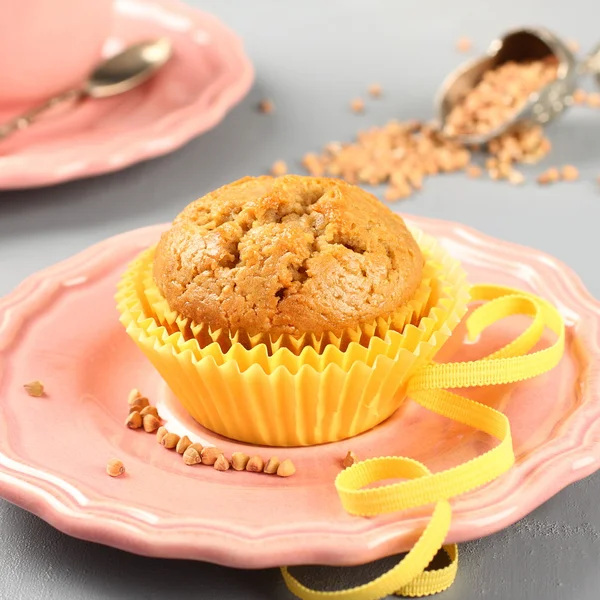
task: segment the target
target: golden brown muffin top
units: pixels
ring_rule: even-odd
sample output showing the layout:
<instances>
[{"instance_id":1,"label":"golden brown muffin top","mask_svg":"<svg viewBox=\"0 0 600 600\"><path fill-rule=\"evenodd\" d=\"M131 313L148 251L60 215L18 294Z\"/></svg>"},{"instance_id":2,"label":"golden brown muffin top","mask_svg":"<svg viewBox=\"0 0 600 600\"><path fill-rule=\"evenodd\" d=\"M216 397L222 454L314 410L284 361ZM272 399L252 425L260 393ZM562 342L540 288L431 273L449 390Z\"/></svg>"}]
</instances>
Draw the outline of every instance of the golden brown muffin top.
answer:
<instances>
[{"instance_id":1,"label":"golden brown muffin top","mask_svg":"<svg viewBox=\"0 0 600 600\"><path fill-rule=\"evenodd\" d=\"M306 332L340 331L391 313L411 299L421 280L423 259L419 248L402 219L364 190L339 180L290 175L281 177L247 177L217 189L187 206L158 243L154 263L154 275L157 285L172 309L198 323L207 323L214 329L243 330L250 334L262 333L299 335Z\"/></svg>"}]
</instances>

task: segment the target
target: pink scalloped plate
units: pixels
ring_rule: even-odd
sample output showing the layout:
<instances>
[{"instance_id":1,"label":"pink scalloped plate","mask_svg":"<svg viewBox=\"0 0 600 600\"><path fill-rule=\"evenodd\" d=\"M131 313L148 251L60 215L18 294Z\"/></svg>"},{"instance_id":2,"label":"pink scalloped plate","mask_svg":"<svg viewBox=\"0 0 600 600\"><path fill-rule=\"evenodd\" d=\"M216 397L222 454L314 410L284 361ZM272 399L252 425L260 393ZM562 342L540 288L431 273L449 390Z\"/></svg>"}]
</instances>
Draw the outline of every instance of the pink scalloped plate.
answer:
<instances>
[{"instance_id":1,"label":"pink scalloped plate","mask_svg":"<svg viewBox=\"0 0 600 600\"><path fill-rule=\"evenodd\" d=\"M0 495L38 515L68 534L146 555L201 560L248 568L307 563L344 565L362 563L408 548L427 521L427 511L421 510L368 519L349 516L342 509L333 482L345 453L351 448L361 459L382 455L408 455L422 461L435 471L457 464L483 452L491 443L485 435L430 413L408 400L387 422L352 440L317 447L282 449L252 448L220 438L189 419L119 323L113 298L117 280L131 258L158 238L162 225L111 238L70 259L29 278L14 292L0 301ZM462 261L472 281L503 284L528 289L552 301L565 317L568 331L565 357L553 372L519 385L472 390L470 395L507 413L512 424L517 463L511 471L491 484L455 500L450 541L462 541L490 534L514 523L570 483L598 470L600 458L600 359L600 306L567 267L543 253L496 240L452 223L414 218L409 221L438 237L446 248ZM184 466L180 456L157 445L155 436L125 428L127 392L138 386L156 403L170 430L225 450L292 458L298 471L292 478ZM442 359L475 359L512 339L527 323L513 316L485 332L476 343L466 344L461 326L444 349ZM124 461L128 473L114 480L105 474L106 461L115 456ZM28 397L22 384L38 379L44 382L48 394L41 398Z\"/></svg>"},{"instance_id":2,"label":"pink scalloped plate","mask_svg":"<svg viewBox=\"0 0 600 600\"><path fill-rule=\"evenodd\" d=\"M174 56L154 78L135 90L114 98L99 100L87 100L75 107L69 107L0 142L0 189L14 189L54 184L64 181L114 171L138 162L171 152L219 123L228 111L245 96L252 84L254 71L238 37L213 16L185 5L178 0L115 0L115 16L113 31L105 46L105 54L110 55L137 41L167 36L174 44ZM0 110L0 123L22 112L24 107Z\"/></svg>"}]
</instances>

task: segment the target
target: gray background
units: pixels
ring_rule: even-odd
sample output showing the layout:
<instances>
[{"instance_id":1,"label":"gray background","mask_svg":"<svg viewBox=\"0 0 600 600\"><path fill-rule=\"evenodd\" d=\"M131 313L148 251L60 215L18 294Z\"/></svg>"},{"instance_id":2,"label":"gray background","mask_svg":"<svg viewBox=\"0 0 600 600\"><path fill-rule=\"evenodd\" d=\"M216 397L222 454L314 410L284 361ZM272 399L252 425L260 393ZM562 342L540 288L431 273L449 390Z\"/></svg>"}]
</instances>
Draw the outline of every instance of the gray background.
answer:
<instances>
[{"instance_id":1,"label":"gray background","mask_svg":"<svg viewBox=\"0 0 600 600\"><path fill-rule=\"evenodd\" d=\"M469 35L480 52L499 33L518 24L543 24L588 49L600 39L600 26L591 0L552 1L508 0L493 3L480 0L435 1L365 0L308 1L260 0L202 0L193 3L217 14L242 35L259 74L251 94L214 130L171 155L117 173L46 189L0 193L0 295L8 292L29 274L66 257L105 237L143 225L170 220L185 204L217 186L244 175L263 173L275 159L283 158L296 170L302 154L332 140L349 140L359 128L391 119L431 118L433 94L445 74L465 58L454 50L457 38ZM555 150L541 166L524 169L530 181L520 188L484 179L473 181L460 174L427 180L423 192L396 207L410 213L460 221L492 235L542 249L570 264L596 297L600 297L600 271L597 264L600 187L595 180L600 173L600 110L575 108L549 131ZM290 599L277 570L244 572L198 563L149 559L66 537L27 513L0 500L0 599L139 599L143 598L216 599ZM571 486L515 526L486 539L462 545L462 558L457 583L440 600L509 599L597 599L600 594L600 476L595 476ZM545 166L572 163L581 168L581 181L541 189L531 179ZM373 81L383 84L385 97L369 103L365 116L352 115L347 104ZM348 572L331 569L319 573L323 585L367 577L368 568ZM258 115L254 105L263 97L273 98L278 108L271 116Z\"/></svg>"}]
</instances>

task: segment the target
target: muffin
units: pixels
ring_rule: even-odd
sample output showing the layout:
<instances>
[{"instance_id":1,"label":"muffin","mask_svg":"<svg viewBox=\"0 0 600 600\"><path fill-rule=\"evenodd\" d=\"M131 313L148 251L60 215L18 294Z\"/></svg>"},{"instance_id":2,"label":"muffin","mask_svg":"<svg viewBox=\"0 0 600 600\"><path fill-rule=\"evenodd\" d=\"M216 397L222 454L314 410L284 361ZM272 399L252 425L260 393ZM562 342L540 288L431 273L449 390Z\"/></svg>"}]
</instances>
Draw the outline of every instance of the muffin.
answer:
<instances>
[{"instance_id":1,"label":"muffin","mask_svg":"<svg viewBox=\"0 0 600 600\"><path fill-rule=\"evenodd\" d=\"M176 219L172 227L161 237L154 259L154 278L159 289L171 308L196 323L204 323L214 330L243 331L249 334L289 335L298 336L308 333L339 332L393 313L413 298L422 277L423 259L420 249L401 218L363 190L338 180L290 175L279 178L268 177L246 178L225 186L193 202Z\"/></svg>"},{"instance_id":2,"label":"muffin","mask_svg":"<svg viewBox=\"0 0 600 600\"><path fill-rule=\"evenodd\" d=\"M465 313L469 295L464 271L432 238L415 229L409 231L403 220L365 191L341 181L322 178L289 176L246 178L219 189L187 206L156 245L143 252L130 266L120 282L117 297L122 322L187 411L202 425L226 437L257 444L281 446L318 444L348 438L368 430L389 417L404 400L409 378L435 355Z\"/></svg>"}]
</instances>

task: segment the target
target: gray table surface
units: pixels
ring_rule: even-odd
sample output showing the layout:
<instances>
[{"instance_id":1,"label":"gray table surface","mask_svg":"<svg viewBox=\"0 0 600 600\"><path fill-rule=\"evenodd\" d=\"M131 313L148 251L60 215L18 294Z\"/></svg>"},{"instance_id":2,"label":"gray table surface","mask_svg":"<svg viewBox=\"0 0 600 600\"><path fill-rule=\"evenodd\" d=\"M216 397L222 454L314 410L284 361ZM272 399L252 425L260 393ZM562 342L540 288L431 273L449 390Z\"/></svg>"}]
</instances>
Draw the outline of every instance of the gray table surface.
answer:
<instances>
[{"instance_id":1,"label":"gray table surface","mask_svg":"<svg viewBox=\"0 0 600 600\"><path fill-rule=\"evenodd\" d=\"M383 123L390 118L431 118L433 93L445 74L464 58L453 48L459 36L470 36L481 51L494 36L513 26L542 23L589 49L600 37L600 31L591 0L507 0L496 4L477 0L402 2L395 0L351 0L288 2L280 0L197 0L193 3L217 14L242 35L258 73L252 93L217 128L173 154L117 173L46 189L0 193L0 295L8 292L28 275L110 235L145 225L169 220L188 202L220 185L244 175L264 173L274 159L283 158L296 168L302 154L332 140L349 140L360 127ZM200 563L150 559L67 537L27 512L0 500L0 599L163 599L290 599L277 570L245 572ZM460 221L489 234L545 250L566 262L580 275L593 294L600 298L600 271L597 266L600 189L594 178L600 173L600 112L576 107L549 131L555 148L543 165L573 163L581 169L581 181L541 189L531 179L543 166L524 169L531 181L519 189L485 179L470 181L460 174L427 180L423 192L397 207L404 212ZM488 538L462 545L461 567L454 587L440 596L442 600L595 599L600 596L600 476L593 476L566 489L515 526ZM348 102L376 80L386 90L382 100L370 102L364 117L350 113ZM364 579L372 570L368 567L350 572L331 569L319 573L325 582ZM254 105L263 97L273 98L278 108L271 116L258 115Z\"/></svg>"}]
</instances>

